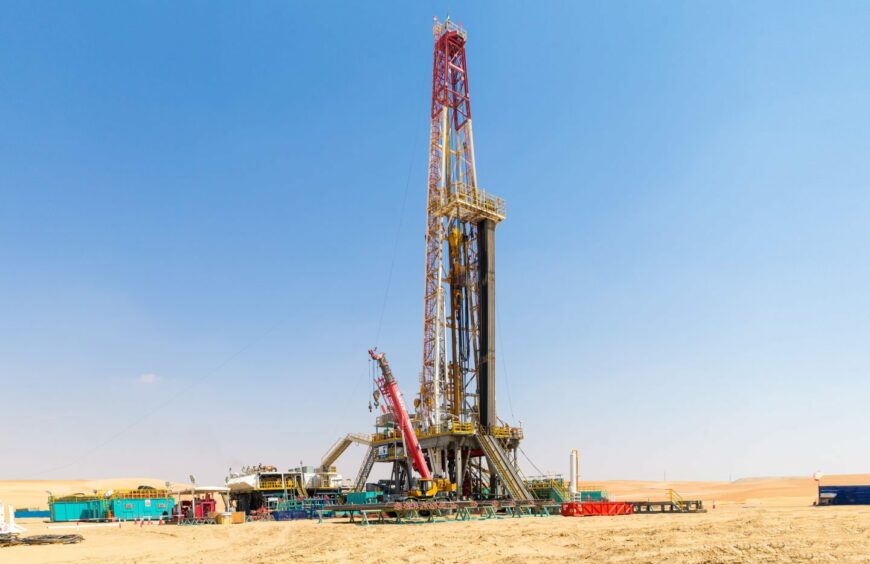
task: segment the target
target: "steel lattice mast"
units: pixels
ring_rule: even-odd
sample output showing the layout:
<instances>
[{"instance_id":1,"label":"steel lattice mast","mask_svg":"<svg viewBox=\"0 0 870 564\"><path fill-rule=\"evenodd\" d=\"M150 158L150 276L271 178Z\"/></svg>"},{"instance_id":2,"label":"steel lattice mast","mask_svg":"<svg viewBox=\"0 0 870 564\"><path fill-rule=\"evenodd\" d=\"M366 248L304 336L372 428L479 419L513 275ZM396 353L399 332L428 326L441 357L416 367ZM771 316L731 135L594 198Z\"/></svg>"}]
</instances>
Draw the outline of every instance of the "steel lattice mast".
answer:
<instances>
[{"instance_id":1,"label":"steel lattice mast","mask_svg":"<svg viewBox=\"0 0 870 564\"><path fill-rule=\"evenodd\" d=\"M469 85L465 46L467 35L463 29L448 19L442 24L436 18L434 26L433 78L429 154L424 309L423 364L418 412L423 429L479 420L484 429L495 424L494 355L494 226L505 217L505 202L478 189L475 165Z\"/></svg>"},{"instance_id":2,"label":"steel lattice mast","mask_svg":"<svg viewBox=\"0 0 870 564\"><path fill-rule=\"evenodd\" d=\"M399 412L398 420L385 414L376 418L371 447L356 483L364 484L374 462L389 462L393 469L384 495L401 496L415 490L411 459L423 457L412 465L419 469L428 467L438 495L459 499L502 498L525 500L533 498L516 463L517 450L523 437L522 429L505 424L497 418L495 400L495 227L505 216L505 203L478 188L475 164L465 30L448 20L442 23L435 19L428 180L424 310L423 361L419 398L415 401L416 411L410 421Z\"/></svg>"}]
</instances>

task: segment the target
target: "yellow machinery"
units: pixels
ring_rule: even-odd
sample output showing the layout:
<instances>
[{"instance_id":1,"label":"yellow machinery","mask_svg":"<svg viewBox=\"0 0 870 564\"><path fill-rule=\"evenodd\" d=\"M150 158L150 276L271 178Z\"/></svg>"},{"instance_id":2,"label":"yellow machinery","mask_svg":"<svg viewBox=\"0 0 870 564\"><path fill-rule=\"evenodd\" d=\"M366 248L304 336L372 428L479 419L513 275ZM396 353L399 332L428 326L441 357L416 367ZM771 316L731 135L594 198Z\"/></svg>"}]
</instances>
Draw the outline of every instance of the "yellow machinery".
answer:
<instances>
[{"instance_id":1,"label":"yellow machinery","mask_svg":"<svg viewBox=\"0 0 870 564\"><path fill-rule=\"evenodd\" d=\"M417 483L417 489L408 492L409 497L415 498L428 499L434 498L439 494L448 494L456 491L456 484L451 482L447 479L419 479Z\"/></svg>"}]
</instances>

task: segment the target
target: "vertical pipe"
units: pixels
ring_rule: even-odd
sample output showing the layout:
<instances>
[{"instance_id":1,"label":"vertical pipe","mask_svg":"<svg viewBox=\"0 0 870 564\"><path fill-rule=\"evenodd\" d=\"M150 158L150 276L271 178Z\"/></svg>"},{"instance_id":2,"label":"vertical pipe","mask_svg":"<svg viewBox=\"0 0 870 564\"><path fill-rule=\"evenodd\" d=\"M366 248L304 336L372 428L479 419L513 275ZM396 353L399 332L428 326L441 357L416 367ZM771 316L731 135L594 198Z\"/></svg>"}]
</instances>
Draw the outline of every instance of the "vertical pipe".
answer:
<instances>
[{"instance_id":1,"label":"vertical pipe","mask_svg":"<svg viewBox=\"0 0 870 564\"><path fill-rule=\"evenodd\" d=\"M457 490L456 494L458 499L462 499L463 495L463 474L461 445L456 445L455 454L455 466L456 484Z\"/></svg>"},{"instance_id":2,"label":"vertical pipe","mask_svg":"<svg viewBox=\"0 0 870 564\"><path fill-rule=\"evenodd\" d=\"M478 387L480 411L480 422L486 433L497 424L495 378L495 245L494 240L495 222L486 218L478 224L477 234L478 242L478 301L480 314L479 329L479 350L480 360L478 364Z\"/></svg>"},{"instance_id":3,"label":"vertical pipe","mask_svg":"<svg viewBox=\"0 0 870 564\"><path fill-rule=\"evenodd\" d=\"M473 184L473 188L477 190L477 181L475 157L473 141L472 125L470 116L466 123L467 134L468 154L470 155L471 175L471 179Z\"/></svg>"},{"instance_id":4,"label":"vertical pipe","mask_svg":"<svg viewBox=\"0 0 870 564\"><path fill-rule=\"evenodd\" d=\"M446 323L444 307L444 294L442 273L443 269L443 250L444 244L443 237L446 230L439 227L438 235L436 298L435 299L436 312L435 327L435 350L434 369L432 381L433 422L437 429L441 423L441 411L442 407L441 386L442 362L446 362L441 355L445 353L443 327ZM448 176L449 172L448 119L448 111L446 107L442 107L440 114L441 156L439 167L440 184L439 189L439 205L443 205L449 187ZM443 223L443 219L439 218L438 222Z\"/></svg>"},{"instance_id":5,"label":"vertical pipe","mask_svg":"<svg viewBox=\"0 0 870 564\"><path fill-rule=\"evenodd\" d=\"M579 454L577 449L572 449L570 456L570 490L572 495L576 495L579 490Z\"/></svg>"}]
</instances>

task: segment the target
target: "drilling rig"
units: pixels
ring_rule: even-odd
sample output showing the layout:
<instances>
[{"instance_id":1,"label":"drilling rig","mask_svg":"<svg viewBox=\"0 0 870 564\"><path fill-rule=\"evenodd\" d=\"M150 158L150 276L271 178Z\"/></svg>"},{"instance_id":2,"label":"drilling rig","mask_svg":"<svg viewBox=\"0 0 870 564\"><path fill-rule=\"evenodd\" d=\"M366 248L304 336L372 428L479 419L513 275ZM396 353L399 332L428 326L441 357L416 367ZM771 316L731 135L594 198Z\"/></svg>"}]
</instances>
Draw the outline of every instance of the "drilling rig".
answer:
<instances>
[{"instance_id":1,"label":"drilling rig","mask_svg":"<svg viewBox=\"0 0 870 564\"><path fill-rule=\"evenodd\" d=\"M422 470L413 457L422 452L427 473L449 497L482 499L508 497L518 500L533 499L515 459L523 429L501 422L496 413L495 362L495 227L506 217L505 201L478 188L472 128L472 118L466 50L467 33L448 18L443 24L436 18L433 28L434 46L428 172L422 367L419 392L411 422L419 452L410 452L407 437L392 410L378 417L371 447L358 474L355 487L363 488L374 462L393 463L392 486L399 491L412 491L415 485L410 469Z\"/></svg>"}]
</instances>

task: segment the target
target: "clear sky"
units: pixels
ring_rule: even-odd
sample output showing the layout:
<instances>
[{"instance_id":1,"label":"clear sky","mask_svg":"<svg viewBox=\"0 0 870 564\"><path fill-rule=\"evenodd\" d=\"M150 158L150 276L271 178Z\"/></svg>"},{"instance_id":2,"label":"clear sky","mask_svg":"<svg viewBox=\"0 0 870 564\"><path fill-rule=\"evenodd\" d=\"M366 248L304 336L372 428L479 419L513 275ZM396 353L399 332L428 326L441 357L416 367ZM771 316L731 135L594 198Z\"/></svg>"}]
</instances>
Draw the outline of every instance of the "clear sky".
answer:
<instances>
[{"instance_id":1,"label":"clear sky","mask_svg":"<svg viewBox=\"0 0 870 564\"><path fill-rule=\"evenodd\" d=\"M407 397L414 396L421 358L423 259L432 16L450 15L466 27L479 183L508 201L508 219L498 227L498 414L526 427L525 453L541 470L567 472L569 449L579 448L585 478L696 479L870 471L870 345L870 46L867 4L842 2L344 3L256 2L5 2L0 9L0 403L4 416L0 478L145 476L220 481L230 465L314 463L340 434L370 430L367 348L377 343L388 354ZM358 446L338 464L351 477L363 452Z\"/></svg>"}]
</instances>

